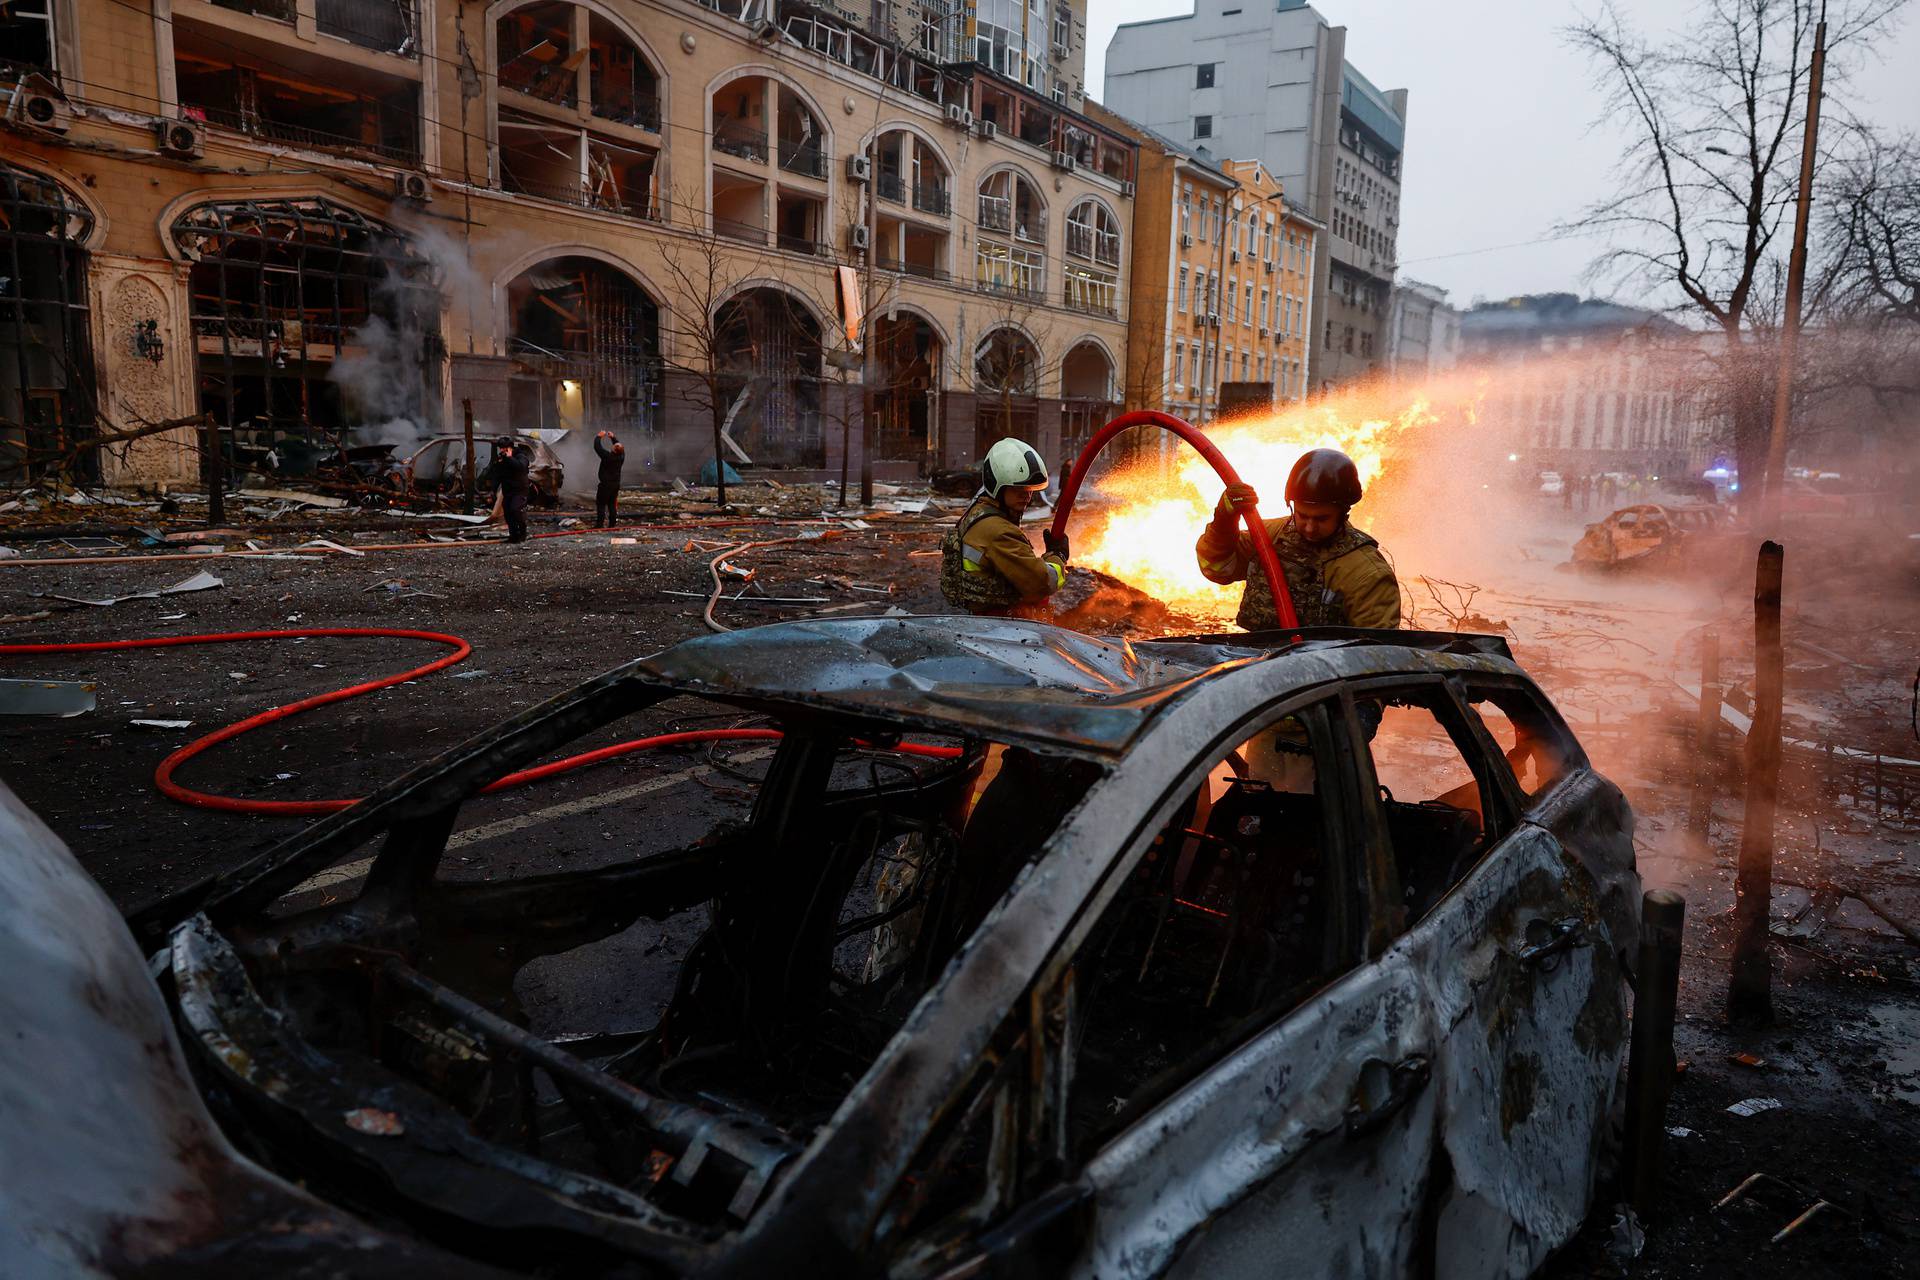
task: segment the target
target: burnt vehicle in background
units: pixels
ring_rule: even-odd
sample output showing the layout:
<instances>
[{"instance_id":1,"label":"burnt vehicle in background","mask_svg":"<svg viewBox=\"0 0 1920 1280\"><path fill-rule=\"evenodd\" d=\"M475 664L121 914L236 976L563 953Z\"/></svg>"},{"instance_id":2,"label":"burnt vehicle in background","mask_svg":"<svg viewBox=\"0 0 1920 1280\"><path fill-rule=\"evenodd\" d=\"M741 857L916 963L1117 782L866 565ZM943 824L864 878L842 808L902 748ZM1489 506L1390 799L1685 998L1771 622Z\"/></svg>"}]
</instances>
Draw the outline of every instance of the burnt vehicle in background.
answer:
<instances>
[{"instance_id":1,"label":"burnt vehicle in background","mask_svg":"<svg viewBox=\"0 0 1920 1280\"><path fill-rule=\"evenodd\" d=\"M490 730L235 870L132 919L166 1003L122 934L108 1003L84 998L88 973L31 975L78 1010L123 1007L131 1045L78 1048L61 1073L145 1072L138 1086L193 1120L191 1171L207 1202L176 1195L188 1242L108 1203L57 1240L69 1252L147 1244L144 1266L292 1252L281 1218L309 1224L309 1256L365 1274L507 1272L686 1276L1257 1276L1283 1255L1313 1275L1526 1276L1583 1222L1608 1145L1626 1023L1622 965L1637 943L1632 813L1496 637L1327 631L1203 637L1125 645L1021 620L909 618L787 623L691 640L608 673ZM781 731L727 761L750 795L690 838L665 778L636 787L621 827L634 842L586 869L492 881L455 867L463 807L491 780L635 713L714 705ZM657 982L662 1011L639 1028L530 1016L524 975L561 958L616 991ZM310 879L362 853L357 893L329 902ZM69 859L54 879L97 917L105 902ZM45 1070L54 1051L0 1043L0 1070ZM66 1103L47 1088L38 1127L16 1136L54 1141ZM35 1239L48 1225L0 1201L0 1233Z\"/></svg>"},{"instance_id":2,"label":"burnt vehicle in background","mask_svg":"<svg viewBox=\"0 0 1920 1280\"><path fill-rule=\"evenodd\" d=\"M1570 563L1581 568L1607 571L1623 569L1676 571L1711 563L1737 546L1738 535L1726 510L1716 505L1697 503L1637 504L1616 510L1600 521L1589 524L1573 549Z\"/></svg>"}]
</instances>

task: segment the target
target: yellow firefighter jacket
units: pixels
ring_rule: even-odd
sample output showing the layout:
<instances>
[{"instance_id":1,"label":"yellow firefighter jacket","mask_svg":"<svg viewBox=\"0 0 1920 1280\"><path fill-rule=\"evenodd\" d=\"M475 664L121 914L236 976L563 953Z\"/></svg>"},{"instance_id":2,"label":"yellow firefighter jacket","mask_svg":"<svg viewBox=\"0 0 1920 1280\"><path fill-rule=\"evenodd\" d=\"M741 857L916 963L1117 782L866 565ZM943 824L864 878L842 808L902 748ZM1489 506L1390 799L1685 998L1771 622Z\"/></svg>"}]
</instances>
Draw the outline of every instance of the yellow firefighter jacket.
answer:
<instances>
[{"instance_id":1,"label":"yellow firefighter jacket","mask_svg":"<svg viewBox=\"0 0 1920 1280\"><path fill-rule=\"evenodd\" d=\"M1274 544L1301 627L1336 626L1389 629L1400 627L1400 596L1396 576L1373 538L1346 522L1326 543L1310 544L1293 531L1291 517L1264 520L1266 532ZM1213 583L1248 582L1236 621L1249 631L1276 628L1272 591L1255 561L1252 540L1243 527L1210 523L1197 541L1196 554L1202 573Z\"/></svg>"},{"instance_id":2,"label":"yellow firefighter jacket","mask_svg":"<svg viewBox=\"0 0 1920 1280\"><path fill-rule=\"evenodd\" d=\"M1058 555L1037 556L1026 535L998 502L984 495L978 496L943 539L942 591L951 604L976 615L1017 616L1040 613L1039 604L1065 583L1065 564Z\"/></svg>"}]
</instances>

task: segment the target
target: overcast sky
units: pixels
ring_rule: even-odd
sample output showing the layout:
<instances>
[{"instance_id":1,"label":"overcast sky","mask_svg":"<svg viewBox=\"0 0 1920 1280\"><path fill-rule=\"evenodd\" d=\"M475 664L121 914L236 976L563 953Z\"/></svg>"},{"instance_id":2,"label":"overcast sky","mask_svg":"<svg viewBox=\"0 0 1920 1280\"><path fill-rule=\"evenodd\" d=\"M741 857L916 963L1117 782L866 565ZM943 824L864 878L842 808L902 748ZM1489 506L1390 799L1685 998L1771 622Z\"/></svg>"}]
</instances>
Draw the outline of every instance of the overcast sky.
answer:
<instances>
[{"instance_id":1,"label":"overcast sky","mask_svg":"<svg viewBox=\"0 0 1920 1280\"><path fill-rule=\"evenodd\" d=\"M1560 31L1580 13L1597 7L1544 0L1314 0L1329 23L1348 27L1347 58L1377 86L1410 90L1400 245L1402 274L1449 288L1455 305L1529 292L1589 291L1580 280L1598 245L1592 240L1532 244L1602 191L1620 142L1617 133L1595 123L1599 100L1588 66L1566 46ZM1878 61L1861 66L1847 92L1859 115L1920 131L1920 5L1915 5L1891 39L1880 42ZM1119 23L1192 12L1192 0L1090 0L1088 86L1099 94L1108 42ZM1621 0L1628 15L1668 23L1684 11L1673 0Z\"/></svg>"}]
</instances>

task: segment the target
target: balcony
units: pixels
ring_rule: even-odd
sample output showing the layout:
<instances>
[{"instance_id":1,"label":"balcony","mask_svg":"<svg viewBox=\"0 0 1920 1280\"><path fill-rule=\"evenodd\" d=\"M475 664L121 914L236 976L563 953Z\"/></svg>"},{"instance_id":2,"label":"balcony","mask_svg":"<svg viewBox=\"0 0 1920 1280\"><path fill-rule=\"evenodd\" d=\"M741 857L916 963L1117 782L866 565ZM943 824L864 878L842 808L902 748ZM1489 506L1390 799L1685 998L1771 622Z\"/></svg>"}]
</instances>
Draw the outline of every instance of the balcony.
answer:
<instances>
[{"instance_id":1,"label":"balcony","mask_svg":"<svg viewBox=\"0 0 1920 1280\"><path fill-rule=\"evenodd\" d=\"M1010 197L981 194L978 198L978 226L983 231L1011 232L1013 225L1013 205Z\"/></svg>"},{"instance_id":2,"label":"balcony","mask_svg":"<svg viewBox=\"0 0 1920 1280\"><path fill-rule=\"evenodd\" d=\"M976 291L983 293L1043 305L1047 300L1042 280L1034 279L1024 283L995 279L976 280Z\"/></svg>"},{"instance_id":3,"label":"balcony","mask_svg":"<svg viewBox=\"0 0 1920 1280\"><path fill-rule=\"evenodd\" d=\"M735 120L721 120L716 122L712 139L712 147L716 151L755 163L765 163L768 153L768 139L764 131L756 130Z\"/></svg>"},{"instance_id":4,"label":"balcony","mask_svg":"<svg viewBox=\"0 0 1920 1280\"><path fill-rule=\"evenodd\" d=\"M818 142L782 138L778 146L778 164L783 171L817 179L826 179L828 154Z\"/></svg>"},{"instance_id":5,"label":"balcony","mask_svg":"<svg viewBox=\"0 0 1920 1280\"><path fill-rule=\"evenodd\" d=\"M879 198L896 204L906 204L907 192L905 180L897 173L881 172L875 176L875 187Z\"/></svg>"},{"instance_id":6,"label":"balcony","mask_svg":"<svg viewBox=\"0 0 1920 1280\"><path fill-rule=\"evenodd\" d=\"M211 0L216 6L231 11L292 24L297 16L294 0Z\"/></svg>"},{"instance_id":7,"label":"balcony","mask_svg":"<svg viewBox=\"0 0 1920 1280\"><path fill-rule=\"evenodd\" d=\"M913 184L912 203L916 210L945 217L951 213L951 202L949 189L946 184L935 182L918 182Z\"/></svg>"},{"instance_id":8,"label":"balcony","mask_svg":"<svg viewBox=\"0 0 1920 1280\"><path fill-rule=\"evenodd\" d=\"M804 255L830 259L837 255L832 245L816 241L806 236L783 234L777 235L776 244L780 250Z\"/></svg>"},{"instance_id":9,"label":"balcony","mask_svg":"<svg viewBox=\"0 0 1920 1280\"><path fill-rule=\"evenodd\" d=\"M1075 282L1069 280L1063 296L1063 305L1070 309L1084 313L1117 318L1117 305L1111 300L1086 291L1084 286L1076 287Z\"/></svg>"},{"instance_id":10,"label":"balcony","mask_svg":"<svg viewBox=\"0 0 1920 1280\"><path fill-rule=\"evenodd\" d=\"M660 132L660 103L657 95L633 98L617 103L604 103L596 100L591 106L591 114L596 118L654 133Z\"/></svg>"},{"instance_id":11,"label":"balcony","mask_svg":"<svg viewBox=\"0 0 1920 1280\"><path fill-rule=\"evenodd\" d=\"M1100 230L1092 226L1070 221L1067 226L1066 249L1069 254L1097 261L1110 266L1119 266L1119 235L1114 232Z\"/></svg>"},{"instance_id":12,"label":"balcony","mask_svg":"<svg viewBox=\"0 0 1920 1280\"><path fill-rule=\"evenodd\" d=\"M520 61L502 67L498 77L501 88L525 94L545 102L572 108L578 106L579 96L577 71L566 69L560 64L544 65L534 62Z\"/></svg>"},{"instance_id":13,"label":"balcony","mask_svg":"<svg viewBox=\"0 0 1920 1280\"><path fill-rule=\"evenodd\" d=\"M340 38L365 49L411 57L417 55L415 11L411 0L316 0L316 26L321 34Z\"/></svg>"}]
</instances>

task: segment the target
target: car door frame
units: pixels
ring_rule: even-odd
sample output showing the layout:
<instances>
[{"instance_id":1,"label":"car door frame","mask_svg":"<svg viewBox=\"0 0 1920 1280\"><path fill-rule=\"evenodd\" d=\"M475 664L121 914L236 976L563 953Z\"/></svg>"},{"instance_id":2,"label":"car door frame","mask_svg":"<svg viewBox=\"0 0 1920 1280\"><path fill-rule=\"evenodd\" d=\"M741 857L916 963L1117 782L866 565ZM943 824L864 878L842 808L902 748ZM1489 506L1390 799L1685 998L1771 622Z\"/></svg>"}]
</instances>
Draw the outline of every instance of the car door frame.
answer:
<instances>
[{"instance_id":1,"label":"car door frame","mask_svg":"<svg viewBox=\"0 0 1920 1280\"><path fill-rule=\"evenodd\" d=\"M1218 731L1168 787L1154 808L1156 820L1143 827L1044 968L1035 992L1071 991L1073 967L1086 938L1170 817L1225 754L1260 729L1308 709L1320 717L1315 766L1335 781L1335 800L1326 808L1332 862L1348 873L1332 891L1347 901L1339 949L1348 965L1318 991L1243 1028L1213 1059L1167 1089L1085 1156L1063 1150L1063 1181L1078 1188L1083 1245L1071 1266L1049 1274L1151 1276L1186 1264L1185 1256L1207 1250L1250 1251L1260 1246L1231 1238L1233 1227L1282 1221L1269 1213L1272 1197L1296 1194L1319 1205L1326 1186L1345 1172L1378 1167L1371 1155L1323 1170L1320 1153L1364 1143L1370 1152L1413 1141L1412 1170L1393 1187L1413 1217L1423 1199L1431 1105L1426 1099L1425 1056L1392 1047L1423 1035L1404 986L1371 960L1369 894L1387 850L1352 823L1360 798L1350 735L1351 712L1340 703L1340 688L1321 685L1277 700ZM1291 1107L1317 1111L1318 1125L1256 1124L1222 1142L1217 1157L1186 1179L1151 1186L1166 1140L1212 1115L1240 1124L1263 1103L1276 1121ZM1330 1058L1327 1074L1351 1064L1353 1076L1332 1087L1287 1089L1295 1060L1317 1051ZM1048 1101L1063 1118L1072 1084L1071 1045L1064 1037L1036 1035L1050 1062L1064 1057L1067 1066L1044 1072L1056 1091ZM1378 1177L1350 1187L1355 1214L1378 1215L1382 1188ZM1131 1211L1141 1193L1165 1210L1186 1207L1186 1222ZM1376 1096L1357 1103L1363 1075ZM1264 1068L1269 1090L1249 1088ZM1353 1017L1364 1001L1371 1019ZM1342 848L1357 850L1359 858L1340 858Z\"/></svg>"},{"instance_id":2,"label":"car door frame","mask_svg":"<svg viewBox=\"0 0 1920 1280\"><path fill-rule=\"evenodd\" d=\"M1412 689L1440 691L1439 717L1481 787L1486 848L1419 920L1408 921L1391 949L1407 951L1428 982L1429 1001L1441 1022L1442 1052L1436 1067L1440 1108L1436 1154L1445 1158L1433 1190L1431 1274L1440 1277L1525 1277L1580 1225L1588 1196L1582 1193L1575 1212L1565 1181L1567 1141L1598 1139L1593 1131L1540 1135L1527 1131L1540 1099L1565 1091L1579 1101L1577 1065L1569 1055L1530 1052L1558 1038L1556 1020L1587 1015L1594 1002L1555 997L1553 981L1583 992L1619 978L1609 946L1587 947L1571 933L1530 939L1531 924L1573 906L1585 929L1600 927L1592 878L1547 829L1526 816L1533 806L1550 802L1566 778L1529 801L1457 675L1359 680L1342 691L1351 702L1372 692ZM1505 936L1476 937L1474 924L1506 921ZM1539 1006L1549 1010L1544 1028L1533 1016ZM1602 1104L1587 1120L1596 1124L1610 1107ZM1384 824L1384 810L1375 802L1372 820ZM1398 903L1397 870L1390 896L1381 900ZM1372 750L1361 767L1373 779ZM1475 749L1461 747L1461 732Z\"/></svg>"}]
</instances>

